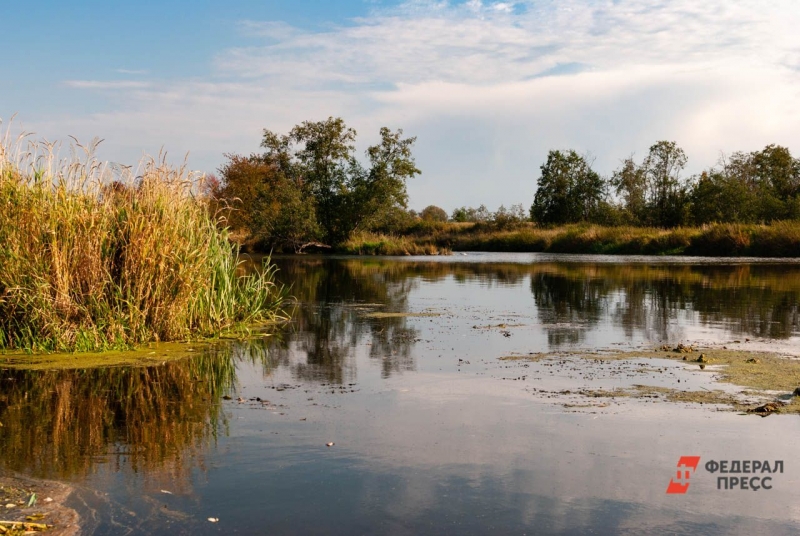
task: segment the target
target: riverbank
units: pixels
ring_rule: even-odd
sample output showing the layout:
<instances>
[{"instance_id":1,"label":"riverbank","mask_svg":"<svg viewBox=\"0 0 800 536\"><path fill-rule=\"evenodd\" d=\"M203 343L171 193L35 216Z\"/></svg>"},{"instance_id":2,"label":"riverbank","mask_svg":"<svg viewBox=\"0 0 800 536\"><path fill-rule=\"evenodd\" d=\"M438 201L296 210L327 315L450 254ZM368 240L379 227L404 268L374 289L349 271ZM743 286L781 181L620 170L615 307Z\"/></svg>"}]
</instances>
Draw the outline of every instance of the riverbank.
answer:
<instances>
[{"instance_id":1,"label":"riverbank","mask_svg":"<svg viewBox=\"0 0 800 536\"><path fill-rule=\"evenodd\" d=\"M58 482L30 478L17 474L0 474L0 502L4 512L0 524L0 534L25 534L44 531L50 536L72 536L80 533L80 518L76 511L65 504L74 489L70 485Z\"/></svg>"},{"instance_id":2,"label":"riverbank","mask_svg":"<svg viewBox=\"0 0 800 536\"><path fill-rule=\"evenodd\" d=\"M446 223L428 226L400 238L422 247L456 251L533 252L592 254L671 255L738 257L800 257L800 222L776 222L769 225L745 224L716 224L699 227L682 227L671 229L632 227L607 227L585 224L577 224L554 228L541 228L531 222L512 229L496 229L486 224ZM359 248L351 248L351 252L357 252Z\"/></svg>"}]
</instances>

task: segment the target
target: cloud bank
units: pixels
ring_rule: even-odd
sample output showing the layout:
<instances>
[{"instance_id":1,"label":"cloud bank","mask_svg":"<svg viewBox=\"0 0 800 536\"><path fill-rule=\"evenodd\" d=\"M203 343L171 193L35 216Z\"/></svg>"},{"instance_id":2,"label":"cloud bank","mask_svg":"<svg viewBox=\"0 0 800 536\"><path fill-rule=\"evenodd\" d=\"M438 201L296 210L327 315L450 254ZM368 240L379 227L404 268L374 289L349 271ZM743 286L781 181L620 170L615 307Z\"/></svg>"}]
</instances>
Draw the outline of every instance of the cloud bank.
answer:
<instances>
[{"instance_id":1,"label":"cloud bank","mask_svg":"<svg viewBox=\"0 0 800 536\"><path fill-rule=\"evenodd\" d=\"M257 151L262 128L283 132L302 120L341 116L358 131L364 146L375 140L380 125L398 128L418 137L415 153L423 174L408 185L414 209L434 203L449 210L460 205L531 203L539 167L550 148L571 148L594 155L596 169L606 175L634 151L640 158L657 139L675 140L687 151L692 172L714 164L721 151L756 150L771 142L791 146L800 136L800 20L794 0L754 1L625 0L605 1L434 2L417 0L390 7L379 7L348 24L310 31L279 21L241 20L236 29L250 45L220 50L209 62L206 75L192 79L80 80L64 81L69 90L101 93L109 104L104 112L33 121L38 130L64 138L68 133L86 139L97 135L108 140L104 156L127 161L142 150L155 151L163 145L175 155L190 151L189 165L211 172L222 162L222 153Z\"/></svg>"}]
</instances>

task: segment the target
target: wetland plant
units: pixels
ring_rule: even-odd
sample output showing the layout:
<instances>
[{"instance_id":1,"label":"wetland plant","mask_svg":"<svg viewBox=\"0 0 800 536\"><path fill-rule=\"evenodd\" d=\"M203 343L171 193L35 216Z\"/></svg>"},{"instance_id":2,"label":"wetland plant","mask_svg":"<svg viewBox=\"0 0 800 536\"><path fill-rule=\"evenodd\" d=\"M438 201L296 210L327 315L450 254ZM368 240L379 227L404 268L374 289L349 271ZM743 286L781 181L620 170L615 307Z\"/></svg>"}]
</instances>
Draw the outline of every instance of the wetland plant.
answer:
<instances>
[{"instance_id":1,"label":"wetland plant","mask_svg":"<svg viewBox=\"0 0 800 536\"><path fill-rule=\"evenodd\" d=\"M180 340L196 336L207 336L255 323L280 320L287 291L274 283L274 267L267 262L262 269L243 273L238 251L201 192L202 177L182 168L168 165L164 156L144 158L137 169L100 162L94 155L95 143L85 147L75 142L66 158L58 157L58 144L28 141L24 136L10 141L7 133L0 147L0 349L23 349L29 351L91 351L130 347L150 341Z\"/></svg>"}]
</instances>

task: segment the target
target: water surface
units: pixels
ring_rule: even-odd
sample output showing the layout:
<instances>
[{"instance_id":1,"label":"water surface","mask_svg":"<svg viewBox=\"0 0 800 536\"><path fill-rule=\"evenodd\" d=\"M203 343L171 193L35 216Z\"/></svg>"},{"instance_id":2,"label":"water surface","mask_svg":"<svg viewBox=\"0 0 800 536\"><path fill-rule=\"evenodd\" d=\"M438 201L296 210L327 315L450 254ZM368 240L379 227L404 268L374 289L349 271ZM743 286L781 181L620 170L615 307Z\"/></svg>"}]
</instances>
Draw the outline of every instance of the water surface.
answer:
<instances>
[{"instance_id":1,"label":"water surface","mask_svg":"<svg viewBox=\"0 0 800 536\"><path fill-rule=\"evenodd\" d=\"M53 371L1 371L0 383L0 463L4 469L76 484L73 504L85 515L87 532L99 534L151 533L324 534L596 534L669 532L679 534L790 534L800 529L800 466L793 462L800 426L797 416L745 417L713 407L638 400L599 404L566 404L557 390L625 386L641 382L675 388L710 386L712 376L673 361L632 363L626 368L577 360L567 366L499 360L503 356L689 343L743 345L792 351L799 339L800 264L765 260L727 261L704 259L566 256L529 254L472 254L432 259L297 257L278 259L281 275L299 301L292 325L253 342L219 346L193 358L156 367ZM664 494L681 455L698 455L703 460L785 460L785 472L775 476L772 491L716 490L716 477L698 470L686 495ZM375 318L374 313L411 313Z\"/></svg>"}]
</instances>

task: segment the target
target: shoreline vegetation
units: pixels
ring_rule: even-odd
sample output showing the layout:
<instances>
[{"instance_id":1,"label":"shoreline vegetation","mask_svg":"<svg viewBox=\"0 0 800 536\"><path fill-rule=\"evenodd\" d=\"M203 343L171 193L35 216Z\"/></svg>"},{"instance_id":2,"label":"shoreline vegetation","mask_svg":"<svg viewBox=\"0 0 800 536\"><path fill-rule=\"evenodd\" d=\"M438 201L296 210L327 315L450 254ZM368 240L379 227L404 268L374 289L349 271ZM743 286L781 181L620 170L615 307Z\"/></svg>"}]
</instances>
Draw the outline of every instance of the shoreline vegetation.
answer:
<instances>
[{"instance_id":1,"label":"shoreline vegetation","mask_svg":"<svg viewBox=\"0 0 800 536\"><path fill-rule=\"evenodd\" d=\"M287 290L274 283L275 266L266 261L262 269L245 274L240 265L239 250L201 192L200 178L183 168L167 164L165 158L144 158L137 169L98 162L93 155L96 142L86 147L76 144L65 159L58 156L59 145L20 139L9 141L8 133L0 143L0 345L0 351L57 352L124 350L155 341L177 341L216 335L282 319Z\"/></svg>"},{"instance_id":2,"label":"shoreline vegetation","mask_svg":"<svg viewBox=\"0 0 800 536\"><path fill-rule=\"evenodd\" d=\"M783 258L800 257L800 221L788 221L769 224L750 224L726 223L668 229L626 226L615 227L592 224L573 224L552 228L542 228L533 223L523 223L512 229L494 229L491 225L478 223L451 223L429 224L408 235L365 234L351 238L337 252L362 255L430 255L448 254L453 251L522 252L625 255L670 255L736 257L770 257Z\"/></svg>"},{"instance_id":3,"label":"shoreline vegetation","mask_svg":"<svg viewBox=\"0 0 800 536\"><path fill-rule=\"evenodd\" d=\"M327 252L360 255L441 255L456 251L543 252L609 254L800 257L800 163L785 146L769 145L759 151L724 154L717 164L694 176L683 175L688 160L683 150L673 141L657 141L640 162L628 156L610 176L602 176L592 169L592 159L573 150L551 150L541 167L530 209L521 203L491 211L484 206L456 208L451 214L433 204L418 212L408 208L407 181L419 174L412 151L416 139L385 127L380 129L378 144L368 147L362 159L355 154L356 132L339 117L303 122L283 135L264 129L260 152L247 155L227 154L218 176L209 176L207 195L218 208L241 247L256 252Z\"/></svg>"}]
</instances>

